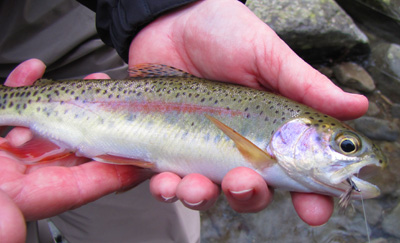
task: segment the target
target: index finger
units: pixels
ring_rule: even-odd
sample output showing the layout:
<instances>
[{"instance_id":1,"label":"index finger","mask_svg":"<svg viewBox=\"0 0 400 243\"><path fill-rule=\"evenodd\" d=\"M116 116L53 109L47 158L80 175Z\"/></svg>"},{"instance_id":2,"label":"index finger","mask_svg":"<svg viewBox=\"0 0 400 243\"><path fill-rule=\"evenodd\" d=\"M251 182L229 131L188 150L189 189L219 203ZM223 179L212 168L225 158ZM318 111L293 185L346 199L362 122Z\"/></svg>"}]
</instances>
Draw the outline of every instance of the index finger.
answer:
<instances>
[{"instance_id":1,"label":"index finger","mask_svg":"<svg viewBox=\"0 0 400 243\"><path fill-rule=\"evenodd\" d=\"M363 115L368 108L368 99L362 95L346 93L338 87L330 80L325 76L316 70L304 61L281 40L276 35L274 45L266 45L264 53L270 53L267 57L258 58L258 65L259 74L267 87L271 86L281 94L287 97L312 107L322 112L340 119L353 119Z\"/></svg>"}]
</instances>

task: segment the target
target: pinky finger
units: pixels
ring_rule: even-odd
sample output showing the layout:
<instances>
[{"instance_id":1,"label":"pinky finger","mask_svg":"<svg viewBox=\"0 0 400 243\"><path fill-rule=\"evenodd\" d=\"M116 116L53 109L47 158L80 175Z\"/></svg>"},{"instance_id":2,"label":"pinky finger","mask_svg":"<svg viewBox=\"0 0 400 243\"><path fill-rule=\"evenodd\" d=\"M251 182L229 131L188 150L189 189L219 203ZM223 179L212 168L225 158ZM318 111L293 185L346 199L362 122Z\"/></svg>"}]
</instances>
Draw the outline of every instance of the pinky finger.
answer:
<instances>
[{"instance_id":1,"label":"pinky finger","mask_svg":"<svg viewBox=\"0 0 400 243\"><path fill-rule=\"evenodd\" d=\"M1 204L0 211L0 242L25 242L26 235L26 231L25 222L23 215L19 209L14 202L10 199L6 193L0 190L0 206Z\"/></svg>"}]
</instances>

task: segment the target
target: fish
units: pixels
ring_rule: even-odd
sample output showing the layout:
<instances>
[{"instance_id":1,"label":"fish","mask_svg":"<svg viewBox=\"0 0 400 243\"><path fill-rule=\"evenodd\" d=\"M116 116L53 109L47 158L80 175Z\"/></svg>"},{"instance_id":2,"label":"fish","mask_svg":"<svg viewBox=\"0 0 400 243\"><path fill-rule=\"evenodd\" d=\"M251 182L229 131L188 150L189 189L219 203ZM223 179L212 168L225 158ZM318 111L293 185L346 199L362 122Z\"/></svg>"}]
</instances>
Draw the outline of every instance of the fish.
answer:
<instances>
[{"instance_id":1,"label":"fish","mask_svg":"<svg viewBox=\"0 0 400 243\"><path fill-rule=\"evenodd\" d=\"M159 172L170 171L182 176L192 173L199 173L219 184L229 170L242 166L253 169L261 175L269 186L283 190L330 195L341 198L345 205L350 199L366 199L380 196L379 187L363 179L358 175L386 167L387 161L380 148L365 136L338 120L297 102L273 93L233 84L203 79L172 67L160 64L140 64L129 70L132 78L121 80L37 80L33 86L15 87L0 86L0 126L25 126L35 134L33 139L18 147L12 146L6 142L0 143L0 150L5 151L25 164L35 164L62 159L72 154L105 163L133 165Z\"/></svg>"}]
</instances>

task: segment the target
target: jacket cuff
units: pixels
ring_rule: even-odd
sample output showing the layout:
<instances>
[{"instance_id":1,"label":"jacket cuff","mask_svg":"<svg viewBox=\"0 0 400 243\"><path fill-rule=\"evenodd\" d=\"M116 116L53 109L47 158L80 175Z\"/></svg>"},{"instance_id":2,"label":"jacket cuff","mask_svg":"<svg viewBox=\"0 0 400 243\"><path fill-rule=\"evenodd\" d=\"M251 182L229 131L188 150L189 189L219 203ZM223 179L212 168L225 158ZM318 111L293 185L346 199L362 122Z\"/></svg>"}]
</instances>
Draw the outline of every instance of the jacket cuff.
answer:
<instances>
[{"instance_id":1,"label":"jacket cuff","mask_svg":"<svg viewBox=\"0 0 400 243\"><path fill-rule=\"evenodd\" d=\"M128 62L129 51L129 47L135 35L143 28L152 21L164 13L171 10L195 1L197 0L116 0L98 0L96 8L96 25L99 36L107 45L114 47L125 62Z\"/></svg>"}]
</instances>

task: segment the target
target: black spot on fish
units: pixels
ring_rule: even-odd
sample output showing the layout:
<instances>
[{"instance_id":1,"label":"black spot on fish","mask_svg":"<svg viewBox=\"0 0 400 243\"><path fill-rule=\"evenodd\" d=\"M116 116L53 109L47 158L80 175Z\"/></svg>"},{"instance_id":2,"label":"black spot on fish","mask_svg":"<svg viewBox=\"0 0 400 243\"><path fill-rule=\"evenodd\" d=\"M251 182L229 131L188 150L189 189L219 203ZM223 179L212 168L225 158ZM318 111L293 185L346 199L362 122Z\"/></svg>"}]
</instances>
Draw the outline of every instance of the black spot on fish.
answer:
<instances>
[{"instance_id":1,"label":"black spot on fish","mask_svg":"<svg viewBox=\"0 0 400 243\"><path fill-rule=\"evenodd\" d=\"M96 89L95 92L97 94L99 94L101 91L101 89Z\"/></svg>"},{"instance_id":2,"label":"black spot on fish","mask_svg":"<svg viewBox=\"0 0 400 243\"><path fill-rule=\"evenodd\" d=\"M13 102L10 102L8 106L9 108L13 107L14 103L13 105Z\"/></svg>"},{"instance_id":3,"label":"black spot on fish","mask_svg":"<svg viewBox=\"0 0 400 243\"><path fill-rule=\"evenodd\" d=\"M246 118L250 118L251 117L249 113L246 115Z\"/></svg>"},{"instance_id":4,"label":"black spot on fish","mask_svg":"<svg viewBox=\"0 0 400 243\"><path fill-rule=\"evenodd\" d=\"M264 120L265 121L269 121L269 117L267 115Z\"/></svg>"},{"instance_id":5,"label":"black spot on fish","mask_svg":"<svg viewBox=\"0 0 400 243\"><path fill-rule=\"evenodd\" d=\"M23 104L23 109L25 110L27 108L27 104Z\"/></svg>"},{"instance_id":6,"label":"black spot on fish","mask_svg":"<svg viewBox=\"0 0 400 243\"><path fill-rule=\"evenodd\" d=\"M79 96L76 96L75 99L75 101L78 101L79 100Z\"/></svg>"},{"instance_id":7,"label":"black spot on fish","mask_svg":"<svg viewBox=\"0 0 400 243\"><path fill-rule=\"evenodd\" d=\"M42 108L38 107L36 108L37 112L40 112L42 110L40 109Z\"/></svg>"},{"instance_id":8,"label":"black spot on fish","mask_svg":"<svg viewBox=\"0 0 400 243\"><path fill-rule=\"evenodd\" d=\"M281 119L282 121L286 121L284 120L287 118L283 117Z\"/></svg>"},{"instance_id":9,"label":"black spot on fish","mask_svg":"<svg viewBox=\"0 0 400 243\"><path fill-rule=\"evenodd\" d=\"M273 122L274 125L277 121L277 119L274 119Z\"/></svg>"},{"instance_id":10,"label":"black spot on fish","mask_svg":"<svg viewBox=\"0 0 400 243\"><path fill-rule=\"evenodd\" d=\"M199 101L202 102L206 101L205 100L205 98L203 98Z\"/></svg>"},{"instance_id":11,"label":"black spot on fish","mask_svg":"<svg viewBox=\"0 0 400 243\"><path fill-rule=\"evenodd\" d=\"M142 95L141 94L143 93L139 92L137 94L138 97Z\"/></svg>"},{"instance_id":12,"label":"black spot on fish","mask_svg":"<svg viewBox=\"0 0 400 243\"><path fill-rule=\"evenodd\" d=\"M324 121L321 119L319 120L317 121L321 123Z\"/></svg>"}]
</instances>

